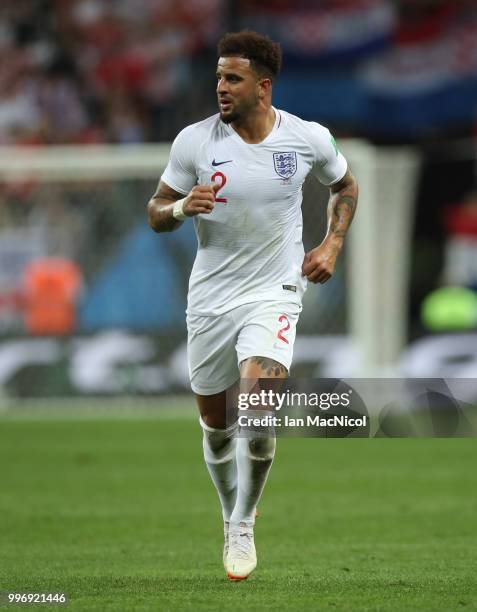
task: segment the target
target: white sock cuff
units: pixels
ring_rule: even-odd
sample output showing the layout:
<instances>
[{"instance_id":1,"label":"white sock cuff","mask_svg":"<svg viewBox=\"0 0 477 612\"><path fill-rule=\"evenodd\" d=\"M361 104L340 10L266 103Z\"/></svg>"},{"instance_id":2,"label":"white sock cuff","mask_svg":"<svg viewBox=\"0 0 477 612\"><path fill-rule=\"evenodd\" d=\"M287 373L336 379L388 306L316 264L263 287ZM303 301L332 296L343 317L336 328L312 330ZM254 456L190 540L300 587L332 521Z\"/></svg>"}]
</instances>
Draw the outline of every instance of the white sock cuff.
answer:
<instances>
[{"instance_id":1,"label":"white sock cuff","mask_svg":"<svg viewBox=\"0 0 477 612\"><path fill-rule=\"evenodd\" d=\"M203 420L200 415L199 420L200 425L204 431L211 433L223 433L224 437L230 437L234 435L237 431L238 427L238 423L236 422L228 428L224 429L213 428L207 425Z\"/></svg>"}]
</instances>

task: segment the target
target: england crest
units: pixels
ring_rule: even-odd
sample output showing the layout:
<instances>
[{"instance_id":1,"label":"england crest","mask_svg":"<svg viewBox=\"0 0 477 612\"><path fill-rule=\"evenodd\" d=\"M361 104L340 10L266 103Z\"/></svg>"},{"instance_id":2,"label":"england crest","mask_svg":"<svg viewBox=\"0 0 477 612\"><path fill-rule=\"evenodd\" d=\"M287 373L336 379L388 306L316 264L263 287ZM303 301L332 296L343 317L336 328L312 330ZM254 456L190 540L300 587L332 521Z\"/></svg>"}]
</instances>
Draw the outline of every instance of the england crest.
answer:
<instances>
[{"instance_id":1,"label":"england crest","mask_svg":"<svg viewBox=\"0 0 477 612\"><path fill-rule=\"evenodd\" d=\"M296 152L281 152L273 153L274 165L275 170L278 175L284 179L289 179L296 173L297 169L297 161Z\"/></svg>"}]
</instances>

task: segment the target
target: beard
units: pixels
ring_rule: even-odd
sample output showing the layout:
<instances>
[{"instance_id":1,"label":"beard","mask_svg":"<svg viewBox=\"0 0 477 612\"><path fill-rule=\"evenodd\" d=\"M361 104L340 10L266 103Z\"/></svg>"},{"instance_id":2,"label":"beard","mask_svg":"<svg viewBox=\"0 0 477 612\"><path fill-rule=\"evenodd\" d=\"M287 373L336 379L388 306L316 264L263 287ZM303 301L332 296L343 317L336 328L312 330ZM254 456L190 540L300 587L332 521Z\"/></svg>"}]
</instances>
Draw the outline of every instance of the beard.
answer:
<instances>
[{"instance_id":1,"label":"beard","mask_svg":"<svg viewBox=\"0 0 477 612\"><path fill-rule=\"evenodd\" d=\"M226 124L229 124L233 122L239 122L242 117L241 113L240 113L236 111L233 111L229 113L220 113L220 120Z\"/></svg>"},{"instance_id":2,"label":"beard","mask_svg":"<svg viewBox=\"0 0 477 612\"><path fill-rule=\"evenodd\" d=\"M226 124L234 123L238 125L245 121L250 112L252 112L257 106L259 102L259 98L255 95L251 95L249 99L242 102L236 105L234 109L228 112L220 112L220 119Z\"/></svg>"}]
</instances>

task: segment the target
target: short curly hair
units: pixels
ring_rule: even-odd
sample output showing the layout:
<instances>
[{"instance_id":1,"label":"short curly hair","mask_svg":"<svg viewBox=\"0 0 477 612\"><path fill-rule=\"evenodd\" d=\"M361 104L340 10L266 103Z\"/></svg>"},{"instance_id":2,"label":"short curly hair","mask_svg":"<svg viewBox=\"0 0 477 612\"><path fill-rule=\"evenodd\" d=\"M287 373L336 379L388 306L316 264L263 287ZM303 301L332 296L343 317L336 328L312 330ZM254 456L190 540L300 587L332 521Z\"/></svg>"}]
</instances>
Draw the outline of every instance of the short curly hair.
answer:
<instances>
[{"instance_id":1,"label":"short curly hair","mask_svg":"<svg viewBox=\"0 0 477 612\"><path fill-rule=\"evenodd\" d=\"M253 68L257 74L265 76L273 80L280 72L282 61L282 52L280 44L271 40L268 36L249 30L244 30L234 33L227 33L219 42L217 48L219 57L223 57L238 56L249 59Z\"/></svg>"}]
</instances>

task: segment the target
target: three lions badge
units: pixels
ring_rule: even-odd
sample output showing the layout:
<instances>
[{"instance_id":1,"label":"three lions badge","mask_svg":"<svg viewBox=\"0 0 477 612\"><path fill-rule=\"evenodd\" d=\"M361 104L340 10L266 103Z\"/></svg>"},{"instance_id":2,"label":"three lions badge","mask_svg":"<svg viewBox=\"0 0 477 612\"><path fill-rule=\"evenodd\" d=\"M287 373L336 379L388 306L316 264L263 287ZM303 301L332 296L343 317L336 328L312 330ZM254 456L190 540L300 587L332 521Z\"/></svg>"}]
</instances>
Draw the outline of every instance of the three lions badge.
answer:
<instances>
[{"instance_id":1,"label":"three lions badge","mask_svg":"<svg viewBox=\"0 0 477 612\"><path fill-rule=\"evenodd\" d=\"M286 180L291 178L295 174L297 170L297 159L296 152L292 151L293 152L281 152L273 153L274 167L277 174L282 178Z\"/></svg>"}]
</instances>

